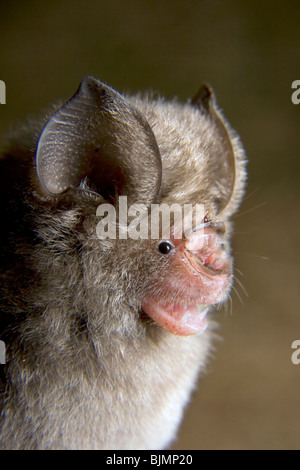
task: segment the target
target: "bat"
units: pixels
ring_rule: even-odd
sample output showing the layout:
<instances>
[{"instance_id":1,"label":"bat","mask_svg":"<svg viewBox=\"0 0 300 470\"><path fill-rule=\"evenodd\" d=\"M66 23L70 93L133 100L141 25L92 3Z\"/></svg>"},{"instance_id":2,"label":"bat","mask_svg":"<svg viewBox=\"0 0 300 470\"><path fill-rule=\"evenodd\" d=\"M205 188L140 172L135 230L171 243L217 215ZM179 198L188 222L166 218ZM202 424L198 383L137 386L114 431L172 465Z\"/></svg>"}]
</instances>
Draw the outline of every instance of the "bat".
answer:
<instances>
[{"instance_id":1,"label":"bat","mask_svg":"<svg viewBox=\"0 0 300 470\"><path fill-rule=\"evenodd\" d=\"M1 154L1 276L0 339L5 344L6 360L0 370L0 449L165 449L172 445L199 375L205 368L214 343L214 324L210 314L228 299L234 278L230 239L233 231L231 217L238 209L244 195L246 178L246 156L239 137L225 119L209 86L203 84L195 97L187 102L167 101L161 97L123 95L93 76L86 76L75 94L66 102L54 106L40 119L32 119L8 135ZM166 214L169 218L169 230L160 222Z\"/></svg>"}]
</instances>

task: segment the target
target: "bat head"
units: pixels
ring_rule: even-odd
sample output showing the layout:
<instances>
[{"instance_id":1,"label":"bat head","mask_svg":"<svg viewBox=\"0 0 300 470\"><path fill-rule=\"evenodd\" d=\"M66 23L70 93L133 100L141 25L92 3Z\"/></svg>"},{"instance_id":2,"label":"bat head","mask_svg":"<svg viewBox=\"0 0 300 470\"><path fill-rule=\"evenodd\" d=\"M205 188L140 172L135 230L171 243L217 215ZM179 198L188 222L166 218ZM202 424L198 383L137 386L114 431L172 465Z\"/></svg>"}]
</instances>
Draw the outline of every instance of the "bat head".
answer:
<instances>
[{"instance_id":1,"label":"bat head","mask_svg":"<svg viewBox=\"0 0 300 470\"><path fill-rule=\"evenodd\" d=\"M182 104L135 97L125 97L90 75L84 79L75 95L53 114L42 131L36 151L37 191L42 199L54 208L67 203L68 210L81 219L77 225L83 283L86 294L85 308L98 326L105 325L106 331L131 327L143 330L151 325L150 319L170 332L184 336L202 333L206 327L206 314L210 307L227 299L232 281L232 262L229 245L230 217L237 208L242 197L246 173L244 153L238 138L218 111L212 90L204 84L190 103ZM154 227L153 213L158 211L162 218L165 209L170 219L168 234L159 220L155 237L150 229ZM107 215L107 236L99 236L97 216L100 206ZM170 215L173 203L180 207L182 223ZM126 215L120 210L126 196ZM183 229L188 218L191 222L188 230ZM202 218L196 211L200 205L202 209ZM189 205L188 215L181 209ZM64 238L70 235L64 230Z\"/></svg>"}]
</instances>

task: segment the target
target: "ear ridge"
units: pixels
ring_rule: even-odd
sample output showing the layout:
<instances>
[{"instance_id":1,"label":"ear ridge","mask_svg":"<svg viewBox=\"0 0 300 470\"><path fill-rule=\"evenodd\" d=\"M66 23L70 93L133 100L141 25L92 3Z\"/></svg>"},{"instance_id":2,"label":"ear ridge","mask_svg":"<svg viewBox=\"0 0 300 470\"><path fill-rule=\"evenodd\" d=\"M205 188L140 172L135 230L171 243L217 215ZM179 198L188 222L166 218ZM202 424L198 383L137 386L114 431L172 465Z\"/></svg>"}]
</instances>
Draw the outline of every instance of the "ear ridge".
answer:
<instances>
[{"instance_id":1,"label":"ear ridge","mask_svg":"<svg viewBox=\"0 0 300 470\"><path fill-rule=\"evenodd\" d=\"M191 105L198 109L206 118L210 120L210 124L211 130L218 140L219 152L219 158L213 162L216 180L219 189L220 197L218 205L218 212L222 212L228 204L233 194L234 190L236 174L235 165L235 155L228 130L224 119L220 112L218 111L214 92L212 88L207 84L203 84L197 93L191 101Z\"/></svg>"},{"instance_id":2,"label":"ear ridge","mask_svg":"<svg viewBox=\"0 0 300 470\"><path fill-rule=\"evenodd\" d=\"M155 137L149 124L144 116L117 92L92 76L88 76L83 79L77 91L72 98L56 111L45 126L38 143L36 154L36 165L38 178L44 191L51 195L58 195L72 187L77 187L86 176L99 188L99 192L113 191L112 184L118 192L126 195L135 202L150 204L157 199L160 190L161 180L161 158Z\"/></svg>"}]
</instances>

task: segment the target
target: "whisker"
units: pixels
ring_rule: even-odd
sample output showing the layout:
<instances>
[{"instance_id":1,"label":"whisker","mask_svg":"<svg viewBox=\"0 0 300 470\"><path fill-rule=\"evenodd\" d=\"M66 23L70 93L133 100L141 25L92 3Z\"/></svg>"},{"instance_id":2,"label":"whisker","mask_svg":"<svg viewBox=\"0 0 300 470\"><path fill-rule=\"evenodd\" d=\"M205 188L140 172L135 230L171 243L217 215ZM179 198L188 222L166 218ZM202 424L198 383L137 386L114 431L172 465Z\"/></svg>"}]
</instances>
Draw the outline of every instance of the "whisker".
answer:
<instances>
[{"instance_id":1,"label":"whisker","mask_svg":"<svg viewBox=\"0 0 300 470\"><path fill-rule=\"evenodd\" d=\"M246 196L244 197L244 201L247 200L259 191L260 191L260 189L262 188L258 187L251 192L252 193L246 194Z\"/></svg>"},{"instance_id":2,"label":"whisker","mask_svg":"<svg viewBox=\"0 0 300 470\"><path fill-rule=\"evenodd\" d=\"M268 201L265 201L261 203L256 206L252 207L252 208L247 210L243 212L238 213L232 218L237 218L244 215L254 211L262 207L263 207L269 203Z\"/></svg>"},{"instance_id":3,"label":"whisker","mask_svg":"<svg viewBox=\"0 0 300 470\"><path fill-rule=\"evenodd\" d=\"M240 295L237 290L233 285L232 288L232 289L236 294L242 305L244 305L244 303Z\"/></svg>"},{"instance_id":4,"label":"whisker","mask_svg":"<svg viewBox=\"0 0 300 470\"><path fill-rule=\"evenodd\" d=\"M251 253L245 252L234 251L235 256L236 254L241 255L246 255L258 258L264 260L269 261L270 259L271 258L267 257L264 256Z\"/></svg>"},{"instance_id":5,"label":"whisker","mask_svg":"<svg viewBox=\"0 0 300 470\"><path fill-rule=\"evenodd\" d=\"M244 275L242 272L242 271L239 270L239 269L235 267L235 271L237 271L241 276L245 276Z\"/></svg>"},{"instance_id":6,"label":"whisker","mask_svg":"<svg viewBox=\"0 0 300 470\"><path fill-rule=\"evenodd\" d=\"M232 306L233 304L231 295L229 294L227 302L225 304L225 316L227 316L229 310L229 312L231 317L233 315L233 311ZM230 305L230 309L229 309L229 305Z\"/></svg>"},{"instance_id":7,"label":"whisker","mask_svg":"<svg viewBox=\"0 0 300 470\"><path fill-rule=\"evenodd\" d=\"M240 280L236 277L235 276L235 280L242 289L244 293L247 296L245 297L249 297L249 295L246 289Z\"/></svg>"},{"instance_id":8,"label":"whisker","mask_svg":"<svg viewBox=\"0 0 300 470\"><path fill-rule=\"evenodd\" d=\"M224 308L225 318L227 315L228 311L229 297L226 302L224 304Z\"/></svg>"},{"instance_id":9,"label":"whisker","mask_svg":"<svg viewBox=\"0 0 300 470\"><path fill-rule=\"evenodd\" d=\"M229 295L230 305L230 315L233 316L233 301L231 295Z\"/></svg>"}]
</instances>

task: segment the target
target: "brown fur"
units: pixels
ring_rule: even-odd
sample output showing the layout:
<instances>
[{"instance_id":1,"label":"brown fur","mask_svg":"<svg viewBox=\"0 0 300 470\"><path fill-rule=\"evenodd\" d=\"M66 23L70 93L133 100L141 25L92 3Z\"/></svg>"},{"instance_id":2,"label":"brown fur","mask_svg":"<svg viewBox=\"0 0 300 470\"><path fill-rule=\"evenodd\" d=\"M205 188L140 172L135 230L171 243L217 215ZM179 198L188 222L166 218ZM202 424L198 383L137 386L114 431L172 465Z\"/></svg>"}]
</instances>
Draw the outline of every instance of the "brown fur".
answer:
<instances>
[{"instance_id":1,"label":"brown fur","mask_svg":"<svg viewBox=\"0 0 300 470\"><path fill-rule=\"evenodd\" d=\"M82 135L87 134L87 139L104 139L108 132L109 144L105 147L108 157L97 170L97 178L93 180L93 172L65 173L64 181L70 182L68 189L55 195L45 191L49 168L43 176L36 176L35 159L37 144L43 128L51 114L39 121L30 123L10 137L1 159L1 286L0 339L6 342L7 365L1 365L1 390L0 447L7 449L158 449L168 447L174 438L199 372L203 370L210 352L213 334L211 325L201 336L177 337L153 323L140 312L142 298L151 290L155 290L155 279L168 277L168 260L157 251L157 240L99 240L96 236L96 207L105 200L114 201L111 180L117 193L127 194L132 200L140 196L147 205L154 202L204 203L212 219L226 223L225 245L229 251L230 217L237 209L243 194L246 174L244 153L238 138L221 116L214 103L200 96L199 106L138 97L126 97L123 101L106 86L107 96L91 110L81 112L95 117L94 130L87 130L82 123ZM225 125L230 138L235 169L234 188L228 192L225 185L230 172L222 160L224 142L211 115L217 115ZM75 149L64 166L72 165L77 143L76 136L66 144ZM112 106L116 107L118 116L105 114ZM122 176L118 181L111 176L117 175L120 167ZM101 90L101 82L88 79L94 84ZM114 160L110 160L111 151L116 153Z\"/></svg>"}]
</instances>

